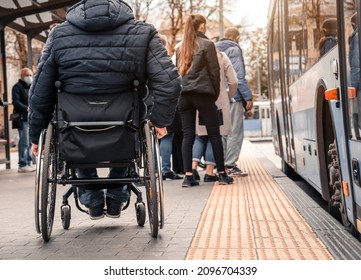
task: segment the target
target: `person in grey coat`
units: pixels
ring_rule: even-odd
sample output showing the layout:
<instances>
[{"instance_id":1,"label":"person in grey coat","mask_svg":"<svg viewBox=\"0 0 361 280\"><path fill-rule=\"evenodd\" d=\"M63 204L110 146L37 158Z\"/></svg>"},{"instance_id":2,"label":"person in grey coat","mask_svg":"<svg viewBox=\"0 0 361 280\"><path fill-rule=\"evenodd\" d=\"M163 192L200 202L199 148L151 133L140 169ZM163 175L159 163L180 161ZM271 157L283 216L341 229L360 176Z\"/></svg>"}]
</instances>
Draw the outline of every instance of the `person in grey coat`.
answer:
<instances>
[{"instance_id":1,"label":"person in grey coat","mask_svg":"<svg viewBox=\"0 0 361 280\"><path fill-rule=\"evenodd\" d=\"M240 34L237 28L233 27L230 27L225 30L225 37L220 41L215 43L217 49L223 52L228 56L232 63L233 67L237 74L238 82L238 88L231 99L231 104L230 106L231 114L232 134L228 136L223 136L223 143L225 158L225 165L228 173L235 176L248 176L247 172L240 170L237 164L243 143L244 133L244 110L248 111L252 109L253 105L252 97L252 93L245 78L246 74L244 60L241 48L238 43L240 39Z\"/></svg>"},{"instance_id":2,"label":"person in grey coat","mask_svg":"<svg viewBox=\"0 0 361 280\"><path fill-rule=\"evenodd\" d=\"M124 0L81 0L67 11L65 22L56 26L51 30L38 66L37 72L30 90L30 134L33 152L37 155L39 136L42 129L46 128L52 117L54 111L57 91L54 83L60 80L62 91L73 94L109 94L126 92L133 88L134 79L139 82L139 93L145 95L149 91L152 102L149 118L154 127L164 128L172 123L181 89L181 79L178 72L161 41L158 33L154 26L135 20L132 9ZM126 202L129 196L127 189L122 184L115 188L101 189L79 188L79 201L89 208L90 219L98 219L103 217L105 202L108 217L119 217L122 203ZM95 169L79 169L79 178L97 177ZM108 177L122 177L126 175L126 168L112 168Z\"/></svg>"}]
</instances>

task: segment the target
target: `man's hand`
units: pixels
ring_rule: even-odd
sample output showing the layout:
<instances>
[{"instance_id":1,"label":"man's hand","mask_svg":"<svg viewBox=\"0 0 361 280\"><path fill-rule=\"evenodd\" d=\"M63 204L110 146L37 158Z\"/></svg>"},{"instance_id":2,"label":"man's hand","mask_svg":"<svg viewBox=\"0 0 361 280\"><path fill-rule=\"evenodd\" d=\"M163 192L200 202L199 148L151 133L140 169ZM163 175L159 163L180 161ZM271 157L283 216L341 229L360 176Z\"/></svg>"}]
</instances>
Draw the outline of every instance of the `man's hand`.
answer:
<instances>
[{"instance_id":1,"label":"man's hand","mask_svg":"<svg viewBox=\"0 0 361 280\"><path fill-rule=\"evenodd\" d=\"M165 127L161 128L157 127L152 124L153 123L149 121L150 126L154 127L156 131L157 137L159 139L160 139L167 135L167 129Z\"/></svg>"},{"instance_id":2,"label":"man's hand","mask_svg":"<svg viewBox=\"0 0 361 280\"><path fill-rule=\"evenodd\" d=\"M167 129L164 127L165 128L161 128L155 127L156 132L158 140L159 139L160 139L167 135Z\"/></svg>"},{"instance_id":3,"label":"man's hand","mask_svg":"<svg viewBox=\"0 0 361 280\"><path fill-rule=\"evenodd\" d=\"M248 117L252 117L253 116L253 112L250 110L251 111L246 111L246 116Z\"/></svg>"},{"instance_id":4,"label":"man's hand","mask_svg":"<svg viewBox=\"0 0 361 280\"><path fill-rule=\"evenodd\" d=\"M38 145L36 144L32 144L32 145L31 149L34 155L37 156L38 154Z\"/></svg>"},{"instance_id":5,"label":"man's hand","mask_svg":"<svg viewBox=\"0 0 361 280\"><path fill-rule=\"evenodd\" d=\"M253 107L253 102L254 101L250 100L245 103L247 103L246 107L246 111L250 111Z\"/></svg>"}]
</instances>

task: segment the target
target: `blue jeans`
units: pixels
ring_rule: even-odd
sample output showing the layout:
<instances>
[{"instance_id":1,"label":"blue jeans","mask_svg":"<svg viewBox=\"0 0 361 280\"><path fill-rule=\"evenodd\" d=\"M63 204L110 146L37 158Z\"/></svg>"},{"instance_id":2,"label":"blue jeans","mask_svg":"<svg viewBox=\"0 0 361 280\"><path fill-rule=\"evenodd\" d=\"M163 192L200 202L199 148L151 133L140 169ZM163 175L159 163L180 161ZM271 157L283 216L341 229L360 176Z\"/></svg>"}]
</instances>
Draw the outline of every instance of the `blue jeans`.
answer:
<instances>
[{"instance_id":1,"label":"blue jeans","mask_svg":"<svg viewBox=\"0 0 361 280\"><path fill-rule=\"evenodd\" d=\"M105 196L110 198L120 205L123 202L127 202L130 195L127 189L127 185L121 184L107 184L108 189L102 189L95 187L87 187L86 185L80 186L78 188L79 201L87 208L92 208L96 206L104 204L104 200ZM83 168L78 170L77 168L78 178L96 178L98 177L96 168ZM110 168L110 171L108 175L109 178L125 178L128 169L124 167L119 168Z\"/></svg>"},{"instance_id":2,"label":"blue jeans","mask_svg":"<svg viewBox=\"0 0 361 280\"><path fill-rule=\"evenodd\" d=\"M171 171L171 157L173 145L173 133L170 133L160 139L160 153L162 161L162 172L165 173Z\"/></svg>"},{"instance_id":3,"label":"blue jeans","mask_svg":"<svg viewBox=\"0 0 361 280\"><path fill-rule=\"evenodd\" d=\"M205 160L205 164L207 164L215 166L215 160L214 158L212 146L210 140L208 136L200 136L196 135L195 141L193 147L192 153L193 155L193 159L191 160L195 161L200 162L203 156Z\"/></svg>"},{"instance_id":4,"label":"blue jeans","mask_svg":"<svg viewBox=\"0 0 361 280\"><path fill-rule=\"evenodd\" d=\"M19 167L23 167L32 164L31 149L31 143L29 137L29 125L27 121L22 121L21 128L18 129L19 134L18 151L18 156L19 160L18 163Z\"/></svg>"}]
</instances>

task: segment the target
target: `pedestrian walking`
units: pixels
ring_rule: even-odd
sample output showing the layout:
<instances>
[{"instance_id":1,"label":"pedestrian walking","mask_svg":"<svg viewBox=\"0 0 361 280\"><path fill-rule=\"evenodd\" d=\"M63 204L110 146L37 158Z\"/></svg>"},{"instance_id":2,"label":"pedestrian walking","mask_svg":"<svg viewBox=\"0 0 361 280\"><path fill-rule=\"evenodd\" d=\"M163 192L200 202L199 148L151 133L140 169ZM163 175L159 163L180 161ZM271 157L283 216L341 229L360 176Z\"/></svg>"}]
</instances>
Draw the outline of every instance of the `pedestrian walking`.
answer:
<instances>
[{"instance_id":1,"label":"pedestrian walking","mask_svg":"<svg viewBox=\"0 0 361 280\"><path fill-rule=\"evenodd\" d=\"M27 68L22 68L20 74L20 78L17 83L13 86L12 91L12 102L14 109L12 114L12 118L13 128L17 128L19 133L18 150L18 173L34 172L36 168L32 165L33 161L31 150L31 142L29 138L29 133L28 110L29 112L28 99L29 89L32 83L33 79L33 73L31 69Z\"/></svg>"},{"instance_id":2,"label":"pedestrian walking","mask_svg":"<svg viewBox=\"0 0 361 280\"><path fill-rule=\"evenodd\" d=\"M162 161L162 179L164 180L169 179L174 180L178 180L183 179L183 177L178 175L172 168L172 163L171 159L173 151L174 135L175 131L174 127L177 120L178 114L176 113L173 121L171 125L166 128L166 135L159 139L160 153L160 154ZM161 34L160 33L160 37L162 42L165 47L167 47L167 38L165 35Z\"/></svg>"},{"instance_id":3,"label":"pedestrian walking","mask_svg":"<svg viewBox=\"0 0 361 280\"><path fill-rule=\"evenodd\" d=\"M224 157L221 137L219 129L219 121L217 113L217 108L215 102L220 94L220 69L214 44L206 36L206 20L204 16L199 14L192 14L188 16L185 24L182 42L177 50L176 61L179 71L182 77L182 91L179 103L179 110L181 118L183 130L183 139L182 146L184 170L186 175L182 184L183 187L190 187L200 185L193 176L192 169L192 149L196 135L195 131L196 115L197 109L205 125L211 142L216 163L218 170L219 184L229 184L233 182L233 178L227 175L224 166Z\"/></svg>"},{"instance_id":4,"label":"pedestrian walking","mask_svg":"<svg viewBox=\"0 0 361 280\"><path fill-rule=\"evenodd\" d=\"M223 122L220 126L220 134L223 136L231 135L232 131L231 128L230 99L237 89L238 82L237 77L231 62L225 53L217 51L217 55L220 68L220 94L216 102L216 105L218 109L222 110L222 114ZM205 169L204 182L211 182L218 181L218 177L214 172L216 165L213 154L213 151L211 143L204 125L199 124L199 121L196 121L196 138L193 147L193 161L192 166L194 174L198 174L197 169L202 157L204 157L206 166Z\"/></svg>"},{"instance_id":5,"label":"pedestrian walking","mask_svg":"<svg viewBox=\"0 0 361 280\"><path fill-rule=\"evenodd\" d=\"M252 93L245 77L246 75L245 65L242 50L238 43L240 39L240 33L236 27L230 27L225 30L225 37L220 41L215 44L217 49L225 53L229 58L237 75L238 81L238 87L231 100L230 106L232 129L232 134L222 137L225 154L225 164L227 171L227 173L236 176L248 176L247 172L241 170L237 165L243 142L244 136L244 110L248 111L252 109L253 105L252 97Z\"/></svg>"}]
</instances>

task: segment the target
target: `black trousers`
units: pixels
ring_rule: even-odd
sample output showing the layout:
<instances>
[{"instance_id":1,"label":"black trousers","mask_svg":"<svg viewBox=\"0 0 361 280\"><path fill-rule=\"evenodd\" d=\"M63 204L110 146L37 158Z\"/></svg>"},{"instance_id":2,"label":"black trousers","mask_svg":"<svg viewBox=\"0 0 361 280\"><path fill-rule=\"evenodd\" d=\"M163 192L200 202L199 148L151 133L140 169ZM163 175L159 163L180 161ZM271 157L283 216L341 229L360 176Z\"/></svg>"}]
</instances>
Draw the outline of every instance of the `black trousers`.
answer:
<instances>
[{"instance_id":1,"label":"black trousers","mask_svg":"<svg viewBox=\"0 0 361 280\"><path fill-rule=\"evenodd\" d=\"M183 158L182 154L182 150L183 132L181 131L178 131L174 132L173 142L172 153L172 163L173 171L177 173L178 174L184 174Z\"/></svg>"},{"instance_id":2,"label":"black trousers","mask_svg":"<svg viewBox=\"0 0 361 280\"><path fill-rule=\"evenodd\" d=\"M179 109L183 130L183 135L182 148L184 172L192 172L192 149L195 139L195 126L198 121L196 118L196 111L198 110L199 114L204 122L207 130L207 133L211 142L215 160L218 172L221 172L225 170L224 165L224 158L222 142L219 127L219 123L217 113L217 108L215 104L215 97L208 94L189 92L186 93L182 93L179 103Z\"/></svg>"}]
</instances>

